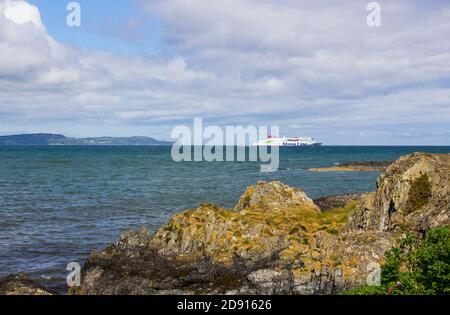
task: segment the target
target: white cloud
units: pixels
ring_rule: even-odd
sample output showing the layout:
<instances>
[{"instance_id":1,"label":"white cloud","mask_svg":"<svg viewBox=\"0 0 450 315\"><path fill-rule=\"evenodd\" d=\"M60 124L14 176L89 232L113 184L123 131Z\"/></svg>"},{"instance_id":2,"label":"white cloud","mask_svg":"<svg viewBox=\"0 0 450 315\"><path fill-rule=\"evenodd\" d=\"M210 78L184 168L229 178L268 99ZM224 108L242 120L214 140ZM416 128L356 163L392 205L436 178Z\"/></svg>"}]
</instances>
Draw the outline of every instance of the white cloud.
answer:
<instances>
[{"instance_id":1,"label":"white cloud","mask_svg":"<svg viewBox=\"0 0 450 315\"><path fill-rule=\"evenodd\" d=\"M336 141L334 130L345 127L343 133L372 135L381 142L416 134L411 128L427 128L435 143L448 142L445 126L450 123L450 42L447 38L450 33L450 8L443 2L424 4L418 1L382 1L382 28L369 28L366 23L366 3L357 1L255 0L218 0L214 1L174 0L142 2L142 9L162 19L165 39L170 55L165 57L123 56L111 53L82 50L59 43L47 34L37 8L23 1L0 0L0 52L0 123L17 127L68 121L79 126L94 124L90 131L96 134L108 131L127 133L156 123L168 126L181 120L201 116L221 124L240 122L244 124L279 123L286 133L295 131L321 135L326 143ZM169 128L162 131L155 128L148 132L157 132L167 138ZM109 129L95 130L97 126L109 125ZM379 130L390 130L388 135Z\"/></svg>"},{"instance_id":2,"label":"white cloud","mask_svg":"<svg viewBox=\"0 0 450 315\"><path fill-rule=\"evenodd\" d=\"M17 24L24 24L28 22L33 23L35 27L40 28L44 28L40 17L40 13L37 7L30 4L24 1L17 1L7 0L4 5L3 14L4 12L5 17Z\"/></svg>"}]
</instances>

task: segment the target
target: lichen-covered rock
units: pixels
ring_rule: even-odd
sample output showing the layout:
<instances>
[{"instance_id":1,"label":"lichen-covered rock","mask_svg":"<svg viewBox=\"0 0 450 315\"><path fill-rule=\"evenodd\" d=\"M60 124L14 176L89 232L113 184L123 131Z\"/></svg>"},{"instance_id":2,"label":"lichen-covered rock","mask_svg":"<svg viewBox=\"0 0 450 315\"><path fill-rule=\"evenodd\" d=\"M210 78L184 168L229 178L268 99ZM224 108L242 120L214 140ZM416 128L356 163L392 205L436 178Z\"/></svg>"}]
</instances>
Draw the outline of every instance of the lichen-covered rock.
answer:
<instances>
[{"instance_id":1,"label":"lichen-covered rock","mask_svg":"<svg viewBox=\"0 0 450 315\"><path fill-rule=\"evenodd\" d=\"M278 181L274 181L270 182L259 182L257 185L249 187L241 197L235 208L235 211L244 211L248 208L257 208L264 211L274 211L283 210L290 207L302 206L306 205L312 208L316 208L319 212L319 209L310 198L306 195L304 191L297 188L290 187Z\"/></svg>"},{"instance_id":2,"label":"lichen-covered rock","mask_svg":"<svg viewBox=\"0 0 450 315\"><path fill-rule=\"evenodd\" d=\"M415 153L401 158L389 167L386 173L378 179L376 192L370 194L362 201L358 211L349 218L348 231L410 231L416 233L425 233L428 229L450 223L450 154L437 154Z\"/></svg>"},{"instance_id":3,"label":"lichen-covered rock","mask_svg":"<svg viewBox=\"0 0 450 315\"><path fill-rule=\"evenodd\" d=\"M18 275L13 275L0 279L0 295L53 295L52 293L43 288L37 284L32 280L25 274L16 274Z\"/></svg>"},{"instance_id":4,"label":"lichen-covered rock","mask_svg":"<svg viewBox=\"0 0 450 315\"><path fill-rule=\"evenodd\" d=\"M172 217L167 225L162 226L156 233L153 242L156 247L160 248L159 253L163 256L196 255L211 257L215 261L230 263L235 256L251 261L257 261L264 259L288 246L287 236L292 229L299 233L309 229L292 222L304 223L308 227L308 222L316 221L320 214L320 210L306 194L301 190L293 188L279 182L260 182L256 185L249 187L239 200L239 202L233 210L227 210L211 205L201 205L199 208L181 213Z\"/></svg>"}]
</instances>

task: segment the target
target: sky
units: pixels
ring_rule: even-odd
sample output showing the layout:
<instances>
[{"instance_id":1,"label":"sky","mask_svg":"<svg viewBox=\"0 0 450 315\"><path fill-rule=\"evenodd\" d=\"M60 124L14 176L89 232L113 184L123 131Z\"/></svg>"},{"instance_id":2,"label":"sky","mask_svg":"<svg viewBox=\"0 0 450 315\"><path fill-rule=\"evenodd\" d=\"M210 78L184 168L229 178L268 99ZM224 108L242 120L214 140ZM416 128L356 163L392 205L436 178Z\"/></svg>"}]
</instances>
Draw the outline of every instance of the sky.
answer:
<instances>
[{"instance_id":1,"label":"sky","mask_svg":"<svg viewBox=\"0 0 450 315\"><path fill-rule=\"evenodd\" d=\"M68 0L0 0L0 135L43 132L58 133L76 137L144 135L169 140L172 128L179 125L191 125L194 117L203 118L205 125L279 126L281 136L312 136L327 145L450 145L450 3L446 1L379 0L381 11L381 27L367 26L367 0L317 1L301 0L132 0L127 1L79 0L81 11L81 27L69 27L66 22Z\"/></svg>"}]
</instances>

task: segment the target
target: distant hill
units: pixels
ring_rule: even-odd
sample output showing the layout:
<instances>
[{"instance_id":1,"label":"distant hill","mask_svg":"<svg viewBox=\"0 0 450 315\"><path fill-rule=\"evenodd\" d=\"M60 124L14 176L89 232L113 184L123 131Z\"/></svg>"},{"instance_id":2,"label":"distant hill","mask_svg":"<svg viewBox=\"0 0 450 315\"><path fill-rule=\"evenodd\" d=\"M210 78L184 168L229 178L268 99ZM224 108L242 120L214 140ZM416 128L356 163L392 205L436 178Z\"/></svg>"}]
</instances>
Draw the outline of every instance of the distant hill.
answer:
<instances>
[{"instance_id":1,"label":"distant hill","mask_svg":"<svg viewBox=\"0 0 450 315\"><path fill-rule=\"evenodd\" d=\"M140 136L132 137L109 137L75 138L68 137L58 134L23 134L21 135L0 136L0 146L11 145L133 145L137 146L142 145L172 145L172 142L160 141L153 138Z\"/></svg>"}]
</instances>

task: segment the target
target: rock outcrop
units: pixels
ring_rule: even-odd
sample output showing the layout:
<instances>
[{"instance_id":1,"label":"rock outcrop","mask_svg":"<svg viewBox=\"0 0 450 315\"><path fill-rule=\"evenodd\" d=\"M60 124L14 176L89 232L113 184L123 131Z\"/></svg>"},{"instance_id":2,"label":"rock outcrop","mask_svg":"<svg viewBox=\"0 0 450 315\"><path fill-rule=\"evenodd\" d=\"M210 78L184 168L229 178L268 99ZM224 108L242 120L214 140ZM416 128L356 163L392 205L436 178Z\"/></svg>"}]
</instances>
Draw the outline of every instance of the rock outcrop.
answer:
<instances>
[{"instance_id":1,"label":"rock outcrop","mask_svg":"<svg viewBox=\"0 0 450 315\"><path fill-rule=\"evenodd\" d=\"M314 168L310 168L309 171L314 172L385 172L389 166L394 162L391 161L371 161L367 162L348 162L333 166L327 167Z\"/></svg>"},{"instance_id":2,"label":"rock outcrop","mask_svg":"<svg viewBox=\"0 0 450 315\"><path fill-rule=\"evenodd\" d=\"M0 279L0 295L53 295L53 294L37 284L26 275L24 274L19 274L17 275L13 275Z\"/></svg>"},{"instance_id":3,"label":"rock outcrop","mask_svg":"<svg viewBox=\"0 0 450 315\"><path fill-rule=\"evenodd\" d=\"M395 163L389 167L385 174L380 176L377 182L377 191L367 195L361 202L359 209L349 218L348 231L374 231L397 232L408 231L417 234L423 234L431 228L450 224L450 154L437 154L415 153L401 158Z\"/></svg>"},{"instance_id":4,"label":"rock outcrop","mask_svg":"<svg viewBox=\"0 0 450 315\"><path fill-rule=\"evenodd\" d=\"M314 200L314 203L319 207L321 211L325 211L338 208L342 208L346 207L349 202L362 200L366 195L368 193L352 193L348 194L342 195L327 196L319 198Z\"/></svg>"},{"instance_id":5,"label":"rock outcrop","mask_svg":"<svg viewBox=\"0 0 450 315\"><path fill-rule=\"evenodd\" d=\"M348 198L344 206L324 212L301 190L290 187L278 182L261 182L247 189L233 209L224 209L208 204L175 215L153 235L146 229L124 233L117 242L100 252L91 253L82 271L82 286L79 291L84 294L334 294L365 283L369 273L368 266L372 263L383 263L385 251L391 248L404 223L408 230L422 229L448 223L449 171L448 156L413 154L394 163L378 181L377 191L360 198ZM415 181L420 177L419 184L425 184L425 174L430 182L423 192ZM425 217L427 224L422 224Z\"/></svg>"}]
</instances>

